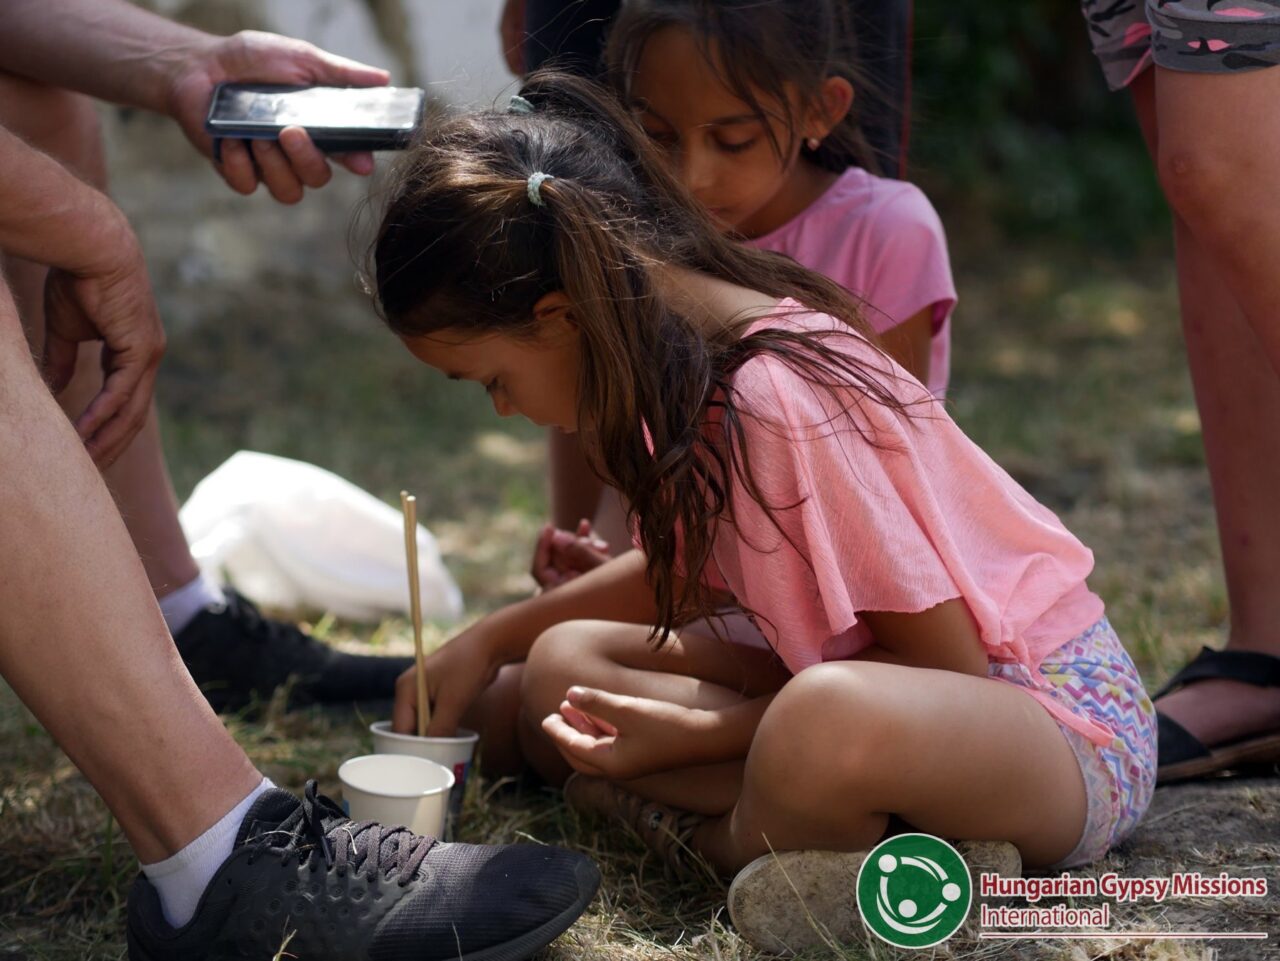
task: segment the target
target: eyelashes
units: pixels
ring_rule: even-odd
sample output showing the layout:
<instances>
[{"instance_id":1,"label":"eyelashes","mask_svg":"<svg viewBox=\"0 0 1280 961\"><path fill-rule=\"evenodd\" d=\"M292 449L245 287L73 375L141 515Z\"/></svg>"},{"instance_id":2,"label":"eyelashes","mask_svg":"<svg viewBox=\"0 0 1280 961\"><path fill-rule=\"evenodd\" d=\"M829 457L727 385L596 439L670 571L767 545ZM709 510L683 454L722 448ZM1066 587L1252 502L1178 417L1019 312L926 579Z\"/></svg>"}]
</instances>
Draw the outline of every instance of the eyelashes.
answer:
<instances>
[{"instance_id":1,"label":"eyelashes","mask_svg":"<svg viewBox=\"0 0 1280 961\"><path fill-rule=\"evenodd\" d=\"M758 136L745 141L734 143L727 143L719 140L715 141L716 148L722 152L730 155L743 153L756 145L759 141ZM676 136L671 134L646 131L650 139L656 144L666 150L672 150L678 147L680 141Z\"/></svg>"}]
</instances>

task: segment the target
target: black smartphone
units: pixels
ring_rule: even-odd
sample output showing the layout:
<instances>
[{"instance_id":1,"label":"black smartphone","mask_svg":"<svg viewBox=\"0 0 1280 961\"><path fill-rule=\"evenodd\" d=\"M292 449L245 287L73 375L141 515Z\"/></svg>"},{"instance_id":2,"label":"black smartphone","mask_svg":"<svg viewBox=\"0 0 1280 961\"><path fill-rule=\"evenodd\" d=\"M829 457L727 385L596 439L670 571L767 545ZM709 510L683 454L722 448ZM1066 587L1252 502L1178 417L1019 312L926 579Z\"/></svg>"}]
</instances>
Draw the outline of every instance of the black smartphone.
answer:
<instances>
[{"instance_id":1,"label":"black smartphone","mask_svg":"<svg viewBox=\"0 0 1280 961\"><path fill-rule=\"evenodd\" d=\"M328 152L345 152L400 149L406 146L421 122L426 94L419 88L375 87L304 87L266 84L222 83L216 86L204 127L215 140L215 156L219 155L219 139L277 139L281 130L289 126L304 126L319 149Z\"/></svg>"}]
</instances>

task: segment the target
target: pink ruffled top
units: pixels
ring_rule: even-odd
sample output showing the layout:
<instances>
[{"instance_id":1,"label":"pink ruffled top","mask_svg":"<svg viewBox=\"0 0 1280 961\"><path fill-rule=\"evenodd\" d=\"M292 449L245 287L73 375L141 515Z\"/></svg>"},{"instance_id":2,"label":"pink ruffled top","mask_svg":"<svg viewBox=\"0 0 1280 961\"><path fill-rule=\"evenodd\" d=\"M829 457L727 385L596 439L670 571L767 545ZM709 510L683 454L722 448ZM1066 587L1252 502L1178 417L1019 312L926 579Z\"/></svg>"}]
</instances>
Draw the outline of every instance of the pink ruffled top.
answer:
<instances>
[{"instance_id":1,"label":"pink ruffled top","mask_svg":"<svg viewBox=\"0 0 1280 961\"><path fill-rule=\"evenodd\" d=\"M1093 565L1092 553L959 429L936 399L898 365L837 320L783 300L784 313L751 324L748 334L767 326L843 332L829 343L871 368L908 407L906 416L871 400L854 387L832 391L814 386L774 355L754 356L733 377L752 474L773 511L777 527L738 481L733 485L732 518L721 519L705 578L711 586L731 592L754 616L759 628L793 673L820 662L849 658L874 641L858 612L921 612L958 596L968 605L991 658L1023 663L1036 679L1043 658L1103 617L1104 604L1085 584ZM1097 743L1110 742L1112 733L1045 696L1038 698L1054 716Z\"/></svg>"}]
</instances>

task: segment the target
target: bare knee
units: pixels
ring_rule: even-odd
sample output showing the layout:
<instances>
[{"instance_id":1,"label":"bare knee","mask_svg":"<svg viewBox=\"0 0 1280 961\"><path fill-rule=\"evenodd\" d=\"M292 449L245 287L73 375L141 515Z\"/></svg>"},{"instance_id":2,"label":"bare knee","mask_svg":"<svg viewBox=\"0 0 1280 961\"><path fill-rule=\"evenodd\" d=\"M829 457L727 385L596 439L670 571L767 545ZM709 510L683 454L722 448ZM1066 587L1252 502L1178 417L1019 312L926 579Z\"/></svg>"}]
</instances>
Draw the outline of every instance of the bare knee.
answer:
<instances>
[{"instance_id":1,"label":"bare knee","mask_svg":"<svg viewBox=\"0 0 1280 961\"><path fill-rule=\"evenodd\" d=\"M99 115L91 100L84 95L0 72L0 123L33 146L48 154L95 187L105 190L107 175Z\"/></svg>"},{"instance_id":2,"label":"bare knee","mask_svg":"<svg viewBox=\"0 0 1280 961\"><path fill-rule=\"evenodd\" d=\"M781 690L762 717L750 750L745 775L752 789L769 798L770 804L799 813L821 807L822 771L831 775L830 780L846 786L861 771L877 763L875 756L885 724L881 698L875 695L874 665L835 662L811 666L794 676ZM810 785L805 791L795 791L796 783Z\"/></svg>"},{"instance_id":3,"label":"bare knee","mask_svg":"<svg viewBox=\"0 0 1280 961\"><path fill-rule=\"evenodd\" d=\"M569 768L540 727L543 718L557 711L569 687L575 684L591 684L596 674L590 668L604 657L601 649L605 643L598 628L598 622L572 621L556 625L539 635L530 649L520 682L520 706L517 729L524 758L549 783L560 783L569 774Z\"/></svg>"},{"instance_id":4,"label":"bare knee","mask_svg":"<svg viewBox=\"0 0 1280 961\"><path fill-rule=\"evenodd\" d=\"M556 625L540 634L530 649L521 681L521 703L527 712L532 712L538 721L559 706L569 686L578 683L589 683L583 667L587 662L600 656L601 644L598 633L590 629L591 622L571 621Z\"/></svg>"},{"instance_id":5,"label":"bare knee","mask_svg":"<svg viewBox=\"0 0 1280 961\"><path fill-rule=\"evenodd\" d=\"M1170 205L1189 224L1201 225L1216 223L1224 212L1234 219L1237 212L1226 202L1248 182L1247 164L1225 153L1212 143L1180 140L1171 142L1167 139L1158 146L1157 171L1161 186Z\"/></svg>"}]
</instances>

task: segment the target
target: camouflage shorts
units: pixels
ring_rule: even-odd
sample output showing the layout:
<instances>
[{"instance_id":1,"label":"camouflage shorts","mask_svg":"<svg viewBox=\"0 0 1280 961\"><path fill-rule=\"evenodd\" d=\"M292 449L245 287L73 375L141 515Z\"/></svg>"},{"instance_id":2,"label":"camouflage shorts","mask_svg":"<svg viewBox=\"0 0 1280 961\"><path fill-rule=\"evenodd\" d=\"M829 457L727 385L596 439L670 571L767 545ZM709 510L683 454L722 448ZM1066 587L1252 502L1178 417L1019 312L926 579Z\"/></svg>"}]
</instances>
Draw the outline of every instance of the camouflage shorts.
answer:
<instances>
[{"instance_id":1,"label":"camouflage shorts","mask_svg":"<svg viewBox=\"0 0 1280 961\"><path fill-rule=\"evenodd\" d=\"M1280 64L1280 0L1081 0L1095 54L1099 58L1110 89L1121 90L1152 63L1174 70L1209 73L1230 73Z\"/></svg>"}]
</instances>

